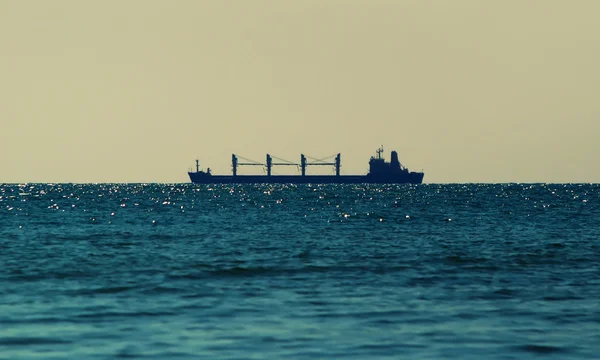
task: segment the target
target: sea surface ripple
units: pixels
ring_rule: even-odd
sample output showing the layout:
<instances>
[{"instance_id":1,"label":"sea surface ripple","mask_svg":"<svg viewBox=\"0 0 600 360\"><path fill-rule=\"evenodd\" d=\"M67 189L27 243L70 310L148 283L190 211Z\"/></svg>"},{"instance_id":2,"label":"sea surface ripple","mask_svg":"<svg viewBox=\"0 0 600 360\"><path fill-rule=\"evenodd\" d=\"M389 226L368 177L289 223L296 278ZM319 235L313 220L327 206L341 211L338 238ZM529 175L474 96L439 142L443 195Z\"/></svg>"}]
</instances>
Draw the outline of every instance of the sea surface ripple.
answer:
<instances>
[{"instance_id":1,"label":"sea surface ripple","mask_svg":"<svg viewBox=\"0 0 600 360\"><path fill-rule=\"evenodd\" d=\"M64 184L0 184L0 358L5 359L198 359L311 359L315 358L374 359L600 359L600 184L320 185Z\"/></svg>"}]
</instances>

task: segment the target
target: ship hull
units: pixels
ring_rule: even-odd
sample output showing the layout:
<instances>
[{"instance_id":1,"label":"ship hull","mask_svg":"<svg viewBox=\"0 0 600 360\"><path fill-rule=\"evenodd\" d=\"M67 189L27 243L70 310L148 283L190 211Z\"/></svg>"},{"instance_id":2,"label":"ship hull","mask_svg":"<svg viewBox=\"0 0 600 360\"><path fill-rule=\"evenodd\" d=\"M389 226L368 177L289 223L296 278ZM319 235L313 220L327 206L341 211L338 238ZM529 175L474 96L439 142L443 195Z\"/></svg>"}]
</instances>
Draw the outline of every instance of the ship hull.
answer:
<instances>
[{"instance_id":1,"label":"ship hull","mask_svg":"<svg viewBox=\"0 0 600 360\"><path fill-rule=\"evenodd\" d=\"M355 184L366 183L389 184L422 184L424 173L408 172L391 176L352 175L308 175L304 176L298 175L274 175L270 176L264 175L239 175L235 176L225 175L210 175L203 172L188 172L191 182L198 184L247 184L251 183L298 184Z\"/></svg>"}]
</instances>

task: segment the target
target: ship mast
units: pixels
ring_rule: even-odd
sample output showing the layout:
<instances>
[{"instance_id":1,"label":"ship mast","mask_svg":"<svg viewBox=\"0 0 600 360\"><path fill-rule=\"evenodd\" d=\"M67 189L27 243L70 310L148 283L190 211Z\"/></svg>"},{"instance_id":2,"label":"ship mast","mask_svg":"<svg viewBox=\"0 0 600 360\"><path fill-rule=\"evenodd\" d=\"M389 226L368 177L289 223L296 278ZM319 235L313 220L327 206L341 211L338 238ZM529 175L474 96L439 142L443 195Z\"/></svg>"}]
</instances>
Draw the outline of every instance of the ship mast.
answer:
<instances>
[{"instance_id":1,"label":"ship mast","mask_svg":"<svg viewBox=\"0 0 600 360\"><path fill-rule=\"evenodd\" d=\"M306 170L307 166L334 166L336 176L340 176L341 162L341 155L339 152L335 157L334 162L326 162L325 160L334 157L330 156L325 158L319 159L314 158L301 154L301 160L300 165L296 163L267 154L266 155L266 163L264 164L232 154L232 168L233 176L236 178L238 167L243 165L252 166L262 166L266 167L268 177L272 176L272 170L273 166L300 166L302 172L302 176L306 176ZM313 159L313 162L308 163L307 158ZM238 158L245 160L247 162L239 162ZM273 158L279 161L280 162L273 162Z\"/></svg>"},{"instance_id":2,"label":"ship mast","mask_svg":"<svg viewBox=\"0 0 600 360\"><path fill-rule=\"evenodd\" d=\"M376 154L377 152L378 159L382 159L382 156L381 155L384 151L383 144L378 150L377 148Z\"/></svg>"}]
</instances>

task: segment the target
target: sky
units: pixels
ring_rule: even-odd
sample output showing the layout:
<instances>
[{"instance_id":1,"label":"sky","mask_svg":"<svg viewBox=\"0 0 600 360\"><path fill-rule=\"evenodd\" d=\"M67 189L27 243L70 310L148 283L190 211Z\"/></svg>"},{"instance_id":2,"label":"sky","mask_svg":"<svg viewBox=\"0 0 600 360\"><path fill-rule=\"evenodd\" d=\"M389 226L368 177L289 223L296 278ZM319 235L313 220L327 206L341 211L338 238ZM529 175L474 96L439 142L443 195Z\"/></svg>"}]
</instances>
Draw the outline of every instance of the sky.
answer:
<instances>
[{"instance_id":1,"label":"sky","mask_svg":"<svg viewBox=\"0 0 600 360\"><path fill-rule=\"evenodd\" d=\"M512 182L600 182L600 21L600 0L504 0L500 1L448 0L212 0L100 0L0 0L0 183L51 182L188 182L187 172L197 159L215 174L231 174L231 153L264 163L265 153L299 163L300 153L317 158L342 153L342 174L366 174L369 160L379 146L398 151L401 162L411 170L425 171L425 183ZM296 167L274 168L275 173L296 173ZM241 168L239 173L262 173L258 168ZM308 173L332 173L332 169L321 167Z\"/></svg>"}]
</instances>

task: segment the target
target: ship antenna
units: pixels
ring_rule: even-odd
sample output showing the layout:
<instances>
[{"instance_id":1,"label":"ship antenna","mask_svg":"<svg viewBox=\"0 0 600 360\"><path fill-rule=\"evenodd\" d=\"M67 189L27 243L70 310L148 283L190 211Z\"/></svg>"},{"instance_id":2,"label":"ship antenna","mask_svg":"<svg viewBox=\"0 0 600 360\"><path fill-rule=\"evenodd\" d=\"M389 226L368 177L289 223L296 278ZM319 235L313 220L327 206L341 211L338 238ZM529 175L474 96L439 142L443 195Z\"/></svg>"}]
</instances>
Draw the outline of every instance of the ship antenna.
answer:
<instances>
[{"instance_id":1,"label":"ship antenna","mask_svg":"<svg viewBox=\"0 0 600 360\"><path fill-rule=\"evenodd\" d=\"M196 172L199 172L199 161L200 160L196 159Z\"/></svg>"}]
</instances>

